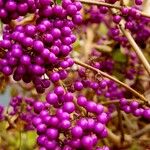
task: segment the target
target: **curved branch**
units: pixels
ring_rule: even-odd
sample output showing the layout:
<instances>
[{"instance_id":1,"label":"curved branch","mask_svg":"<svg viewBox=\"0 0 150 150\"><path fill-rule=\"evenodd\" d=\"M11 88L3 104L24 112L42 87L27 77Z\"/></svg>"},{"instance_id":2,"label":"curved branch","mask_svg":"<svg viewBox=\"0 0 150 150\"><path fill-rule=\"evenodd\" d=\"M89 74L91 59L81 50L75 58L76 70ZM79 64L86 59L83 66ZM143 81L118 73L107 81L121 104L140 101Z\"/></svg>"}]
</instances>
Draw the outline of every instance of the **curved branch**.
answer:
<instances>
[{"instance_id":1,"label":"curved branch","mask_svg":"<svg viewBox=\"0 0 150 150\"><path fill-rule=\"evenodd\" d=\"M121 10L124 6L120 6L108 3L99 1L91 0L79 0L80 2L86 4L90 4L100 6L105 6L111 8L113 8ZM137 12L138 12L143 16L149 18L150 18L150 14L148 14L144 12L137 10ZM129 8L130 10L130 7L126 7Z\"/></svg>"},{"instance_id":2,"label":"curved branch","mask_svg":"<svg viewBox=\"0 0 150 150\"><path fill-rule=\"evenodd\" d=\"M132 88L130 87L126 84L113 77L106 73L102 71L91 66L80 61L76 59L74 59L74 62L79 65L83 67L91 70L99 74L100 74L109 79L112 80L117 83L124 87L134 94L134 95L138 97L143 101L147 103L148 103L147 99L141 94Z\"/></svg>"}]
</instances>

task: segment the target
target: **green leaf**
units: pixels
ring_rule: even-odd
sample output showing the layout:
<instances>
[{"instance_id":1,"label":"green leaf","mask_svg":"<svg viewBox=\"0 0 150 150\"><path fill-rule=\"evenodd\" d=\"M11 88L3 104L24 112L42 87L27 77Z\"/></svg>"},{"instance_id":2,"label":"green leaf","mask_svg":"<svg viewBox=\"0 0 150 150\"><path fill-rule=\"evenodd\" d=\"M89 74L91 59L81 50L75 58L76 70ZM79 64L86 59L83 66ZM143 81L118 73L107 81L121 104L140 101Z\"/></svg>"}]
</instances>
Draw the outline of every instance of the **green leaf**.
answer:
<instances>
[{"instance_id":1,"label":"green leaf","mask_svg":"<svg viewBox=\"0 0 150 150\"><path fill-rule=\"evenodd\" d=\"M5 121L1 121L0 124L0 135L2 131L2 133L6 130L7 124L7 122Z\"/></svg>"},{"instance_id":2,"label":"green leaf","mask_svg":"<svg viewBox=\"0 0 150 150\"><path fill-rule=\"evenodd\" d=\"M79 49L80 45L80 42L78 38L75 42L74 44L73 42L73 48L75 49Z\"/></svg>"},{"instance_id":3,"label":"green leaf","mask_svg":"<svg viewBox=\"0 0 150 150\"><path fill-rule=\"evenodd\" d=\"M118 62L123 63L125 63L127 60L126 56L123 54L122 54L120 50L116 50L113 54L113 59Z\"/></svg>"},{"instance_id":4,"label":"green leaf","mask_svg":"<svg viewBox=\"0 0 150 150\"><path fill-rule=\"evenodd\" d=\"M108 29L104 23L101 23L99 26L99 31L101 35L106 35L108 31Z\"/></svg>"},{"instance_id":5,"label":"green leaf","mask_svg":"<svg viewBox=\"0 0 150 150\"><path fill-rule=\"evenodd\" d=\"M56 0L57 4L60 4L61 2L61 0Z\"/></svg>"},{"instance_id":6,"label":"green leaf","mask_svg":"<svg viewBox=\"0 0 150 150\"><path fill-rule=\"evenodd\" d=\"M36 132L32 131L27 132L27 136L26 134L27 138L27 141L26 142L28 146L29 147L33 147L34 146L36 142L36 138L37 136Z\"/></svg>"}]
</instances>

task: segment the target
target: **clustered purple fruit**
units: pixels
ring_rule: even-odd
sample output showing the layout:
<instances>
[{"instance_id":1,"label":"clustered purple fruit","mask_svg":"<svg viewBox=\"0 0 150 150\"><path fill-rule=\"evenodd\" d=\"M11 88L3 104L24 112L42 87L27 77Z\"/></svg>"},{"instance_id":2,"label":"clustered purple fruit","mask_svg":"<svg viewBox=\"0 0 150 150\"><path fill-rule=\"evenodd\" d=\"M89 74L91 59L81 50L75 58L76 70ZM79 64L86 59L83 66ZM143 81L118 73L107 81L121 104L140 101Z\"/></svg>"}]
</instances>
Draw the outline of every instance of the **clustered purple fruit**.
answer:
<instances>
[{"instance_id":1,"label":"clustered purple fruit","mask_svg":"<svg viewBox=\"0 0 150 150\"><path fill-rule=\"evenodd\" d=\"M123 18L125 21L125 28L129 30L132 34L132 35L135 39L135 40L142 48L146 46L146 42L150 36L150 33L149 28L146 27L148 26L150 19L142 16L139 11L140 10L140 6L139 8L138 5L142 5L143 0L135 0L135 2L136 6L128 8L123 6L122 6L121 10L120 10L115 14L113 16L109 14L110 12L108 7L104 6L95 6L91 5L89 8L85 8L85 15L84 24L86 25L90 23L95 23L99 24L100 23L104 23L108 28L108 35L113 39L118 42L124 47L130 47L128 42L127 41L126 37L122 35L120 31L116 25L118 25ZM112 4L114 4L119 0L105 0L105 2ZM112 23L110 25L110 21L111 19Z\"/></svg>"},{"instance_id":2,"label":"clustered purple fruit","mask_svg":"<svg viewBox=\"0 0 150 150\"><path fill-rule=\"evenodd\" d=\"M90 23L99 23L103 21L105 17L105 13L107 13L108 9L107 7L103 6L98 6L100 7L94 6L90 6L90 8L84 8L86 13L85 14L86 16L84 20L84 24L86 25Z\"/></svg>"},{"instance_id":3,"label":"clustered purple fruit","mask_svg":"<svg viewBox=\"0 0 150 150\"><path fill-rule=\"evenodd\" d=\"M72 50L72 43L75 43L76 37L72 31L77 23L81 23L82 19L81 15L80 15L79 11L82 7L80 2L73 2L70 0L63 0L62 5L58 5L50 4L49 0L44 1L40 0L37 7L38 7L35 23L36 24L18 25L14 28L12 28L8 25L4 26L3 36L3 40L0 41L0 50L6 52L4 56L0 61L0 71L4 73L6 76L13 75L14 80L17 81L23 80L25 83L29 83L32 81L34 84L38 93L43 93L45 88L50 87L50 81L56 82L67 77L65 69L72 66L74 62L69 56L69 54ZM49 79L44 76L47 75Z\"/></svg>"},{"instance_id":4,"label":"clustered purple fruit","mask_svg":"<svg viewBox=\"0 0 150 150\"><path fill-rule=\"evenodd\" d=\"M127 113L131 113L135 116L137 117L141 117L141 116L145 118L146 119L150 120L150 109L148 108L143 108L140 104L139 102L133 100L132 102L128 102L126 98L122 98L121 100L120 98L120 106L123 111Z\"/></svg>"},{"instance_id":5,"label":"clustered purple fruit","mask_svg":"<svg viewBox=\"0 0 150 150\"><path fill-rule=\"evenodd\" d=\"M107 133L106 124L110 121L112 112L111 109L106 109L104 106L86 98L86 97L80 94L76 99L73 93L67 92L60 86L54 87L54 91L49 92L46 97L46 101L41 101L30 98L19 96L13 97L10 102L10 106L8 110L8 114L14 116L12 115L17 115L19 119L21 119L24 123L24 130L36 130L38 135L37 140L40 150L51 150L56 149L61 150L84 149L91 150L94 148L97 150L110 150L107 146L101 148L97 146L98 141L106 137L107 137ZM150 120L150 109L146 108L141 105L136 101L129 101L125 98L120 98L120 106L123 111L127 113L131 113L137 117L143 117L146 119Z\"/></svg>"},{"instance_id":6,"label":"clustered purple fruit","mask_svg":"<svg viewBox=\"0 0 150 150\"><path fill-rule=\"evenodd\" d=\"M146 18L141 15L138 8L134 7L129 8L123 7L121 10L119 15L114 15L113 18L113 22L116 24L120 23L120 22L123 18L126 22L125 23L125 28L129 30L132 34L133 38L135 38L135 40L141 47L145 47L146 42L150 36L150 33L146 26L149 24L149 18ZM127 43L127 39L123 36L121 35L119 29L115 25L113 30L110 29L110 35L113 39L117 41L124 47L130 47L128 41Z\"/></svg>"},{"instance_id":7,"label":"clustered purple fruit","mask_svg":"<svg viewBox=\"0 0 150 150\"><path fill-rule=\"evenodd\" d=\"M40 147L40 150L44 150L48 149L49 150L58 149L62 150L83 149L92 150L94 147L98 149L97 144L99 139L105 138L107 136L107 132L106 125L110 117L108 113L104 111L104 106L96 103L90 100L87 100L85 96L80 95L77 99L76 104L73 94L69 92L65 92L61 86L57 86L59 87L55 87L54 91L47 94L46 100L50 107L45 107L45 103L41 102L35 102L34 107L34 111L37 115L33 118L33 124L37 132L38 136L37 141ZM88 114L87 116L82 116L84 112Z\"/></svg>"},{"instance_id":8,"label":"clustered purple fruit","mask_svg":"<svg viewBox=\"0 0 150 150\"><path fill-rule=\"evenodd\" d=\"M138 58L135 52L134 51L130 51L130 49L126 48L123 52L119 52L125 57L125 60L119 62L119 61L113 59L113 56L110 54L103 53L96 50L93 50L91 55L92 55L93 59L95 57L90 63L90 65L94 67L110 74L113 74L113 70L117 69L115 68L117 67L118 72L125 78L130 79L128 80L133 80L135 79L137 75L141 75L143 72L143 70L141 66ZM115 65L119 63L120 63L120 66L118 66Z\"/></svg>"},{"instance_id":9,"label":"clustered purple fruit","mask_svg":"<svg viewBox=\"0 0 150 150\"><path fill-rule=\"evenodd\" d=\"M87 73L86 75L86 71L84 68L80 68L78 71L80 79L80 81L78 77L78 79L74 84L74 90L76 91L80 91L85 88L89 88L89 90L92 89L99 98L105 98L105 101L112 101L113 104L113 100L119 100L120 106L120 107L124 112L128 113L132 113L134 116L139 117L144 117L144 118L149 120L150 118L150 109L147 107L143 107L139 102L132 100L133 101L128 101L125 97L126 90L124 88L120 88L114 81L107 79L103 79L100 75L100 79L90 79L90 78ZM111 114L116 108L116 106L112 104L111 104L109 105L108 106L108 112ZM84 103L83 106L85 105Z\"/></svg>"},{"instance_id":10,"label":"clustered purple fruit","mask_svg":"<svg viewBox=\"0 0 150 150\"><path fill-rule=\"evenodd\" d=\"M61 4L57 4L50 0L0 0L0 20L4 23L2 40L0 40L0 52L3 52L3 56L0 59L0 72L7 76L12 75L14 80L18 81L22 80L26 83L33 83L38 93L44 93L46 88L53 84L54 86L43 101L32 98L28 98L20 96L13 97L10 101L8 115L16 116L19 121L23 121L25 130L35 130L37 133L37 143L40 150L100 150L109 150L108 146L99 147L98 144L100 140L108 136L106 124L110 121L112 112L116 111L116 106L111 104L105 107L93 98L93 94L100 99L107 101L119 100L120 107L124 112L131 113L135 116L144 118L150 121L150 109L142 105L135 100L129 101L125 97L126 89L119 87L115 82L101 76L101 74L94 74L84 68L80 68L77 75L73 81L70 81L70 87L65 85L65 81L63 83L65 87L60 86L60 80L68 79L68 69L73 66L74 62L70 55L72 48L72 44L76 41L76 37L73 33L73 29L82 22L82 17L80 13L82 6L80 2L72 0L62 0ZM124 55L129 58L125 65L129 67L121 70L127 79L134 79L135 74L140 74L136 64L139 64L135 53L130 51L130 46L125 37L121 35L117 26L123 18L126 21L125 28L131 31L135 39L141 47L144 46L150 34L145 25L148 25L149 20L142 17L137 8L128 8L124 7L111 17L112 25L106 13L109 13L108 7L102 6L92 6L84 11L88 14L90 14L90 18L84 20L84 25L87 23L103 23L109 26L108 37L113 39L119 43L125 50ZM102 53L92 49L90 54L90 58L87 63L91 66L106 72L112 75L115 67L115 62L110 54ZM21 25L12 26L11 21L15 20L19 22L21 20L30 13L35 15L33 22ZM4 118L4 109L0 105L0 121ZM105 0L106 3L114 4L119 0ZM107 39L103 36L101 40L97 39L99 45ZM136 5L142 5L142 0L135 0ZM83 97L84 89L88 90L90 93Z\"/></svg>"},{"instance_id":11,"label":"clustered purple fruit","mask_svg":"<svg viewBox=\"0 0 150 150\"><path fill-rule=\"evenodd\" d=\"M115 70L115 59L114 61L112 56L113 55L111 55L104 53L101 52L96 50L97 49L93 49L91 53L91 55L93 58L91 62L90 61L90 65L98 69L108 73L111 74L112 74L113 70L114 68ZM102 44L101 43L101 41L98 41L98 45ZM102 40L105 41L105 40L106 39Z\"/></svg>"},{"instance_id":12,"label":"clustered purple fruit","mask_svg":"<svg viewBox=\"0 0 150 150\"><path fill-rule=\"evenodd\" d=\"M0 20L4 23L9 23L12 19L16 19L21 16L25 16L28 13L32 13L36 12L36 4L38 0L20 0L22 1L14 0L0 0Z\"/></svg>"},{"instance_id":13,"label":"clustered purple fruit","mask_svg":"<svg viewBox=\"0 0 150 150\"><path fill-rule=\"evenodd\" d=\"M123 71L124 75L127 79L134 80L135 80L137 75L142 75L143 73L143 69L140 65L140 63L138 58L135 52L133 51L131 51L127 49L125 51L125 55L128 59L127 60L128 67L125 67L127 68ZM138 63L139 65L137 65Z\"/></svg>"},{"instance_id":14,"label":"clustered purple fruit","mask_svg":"<svg viewBox=\"0 0 150 150\"><path fill-rule=\"evenodd\" d=\"M113 74L115 69L117 73L122 78L126 78L130 80L134 80L137 76L142 74L143 70L136 54L132 51L131 46L128 41L126 37L120 32L120 30L117 25L118 25L123 18L125 21L125 28L130 31L133 37L138 44L141 48L145 48L148 40L150 36L150 32L148 27L149 22L149 18L144 17L140 14L139 9L138 7L132 7L130 8L122 7L122 9L118 11L118 13L112 16L109 14L108 7L100 6L101 7L95 6L90 6L89 8L85 8L85 15L84 24L85 26L90 24L91 23L104 24L108 27L108 31L106 35L102 36L103 35L98 35L100 39L98 39L96 43L97 47L102 44L106 42L105 41L109 40L108 38L115 40L115 45L113 45L113 49L112 53L98 52L99 50L98 48L94 48L92 49L92 53L90 53L90 57L92 56L90 65L94 66L96 68L106 72L110 74ZM123 47L122 51L119 50L121 55L126 59L119 61L121 62L116 62L114 58L113 58L116 54L116 58L117 57L116 51L118 50L120 46ZM106 11L101 11L102 8L102 10L107 7ZM106 1L110 3L112 2L108 1ZM111 19L111 24L110 22Z\"/></svg>"}]
</instances>

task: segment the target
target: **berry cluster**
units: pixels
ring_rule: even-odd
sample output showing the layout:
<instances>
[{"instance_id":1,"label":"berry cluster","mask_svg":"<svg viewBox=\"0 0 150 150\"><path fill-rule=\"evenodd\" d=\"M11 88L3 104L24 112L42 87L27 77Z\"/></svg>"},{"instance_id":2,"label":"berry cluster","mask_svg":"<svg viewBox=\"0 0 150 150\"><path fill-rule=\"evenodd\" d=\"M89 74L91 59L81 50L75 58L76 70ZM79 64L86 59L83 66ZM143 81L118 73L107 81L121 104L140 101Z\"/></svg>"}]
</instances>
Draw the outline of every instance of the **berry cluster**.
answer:
<instances>
[{"instance_id":1,"label":"berry cluster","mask_svg":"<svg viewBox=\"0 0 150 150\"><path fill-rule=\"evenodd\" d=\"M145 118L149 120L150 118L150 109L148 108L144 108L139 104L140 103L136 101L128 102L127 99L123 98L121 99L120 100L120 105L121 109L127 113L132 113L134 116L139 117L143 116Z\"/></svg>"},{"instance_id":2,"label":"berry cluster","mask_svg":"<svg viewBox=\"0 0 150 150\"><path fill-rule=\"evenodd\" d=\"M118 42L124 47L130 47L128 42L127 41L126 37L122 36L117 26L123 18L125 21L125 28L131 31L132 34L135 39L135 40L142 48L146 46L146 42L150 36L150 33L148 28L147 27L149 23L149 18L146 18L141 15L139 11L140 9L140 8L136 6L128 8L127 7L123 7L115 14L113 16L109 14L109 8L105 6L93 6L93 5L87 8L85 6L85 17L84 21L85 25L93 23L98 23L96 24L103 23L108 27L108 35L113 39ZM112 4L114 4L118 1L116 0L106 0L105 2ZM135 0L135 4L138 5L142 5L142 0ZM110 25L110 20L112 21ZM113 30L111 29L112 27L113 29Z\"/></svg>"},{"instance_id":3,"label":"berry cluster","mask_svg":"<svg viewBox=\"0 0 150 150\"><path fill-rule=\"evenodd\" d=\"M54 91L47 94L46 101L43 102L32 98L28 98L20 96L13 97L10 102L8 110L8 115L12 116L17 115L17 120L22 121L24 126L24 130L36 130L38 135L37 142L41 149L49 150L56 149L62 149L66 150L67 148L72 149L87 149L91 150L95 147L98 150L100 149L97 145L98 140L106 137L107 135L106 125L110 118L110 115L106 111L103 105L95 103L94 101L88 100L82 95L78 96L76 103L74 100L75 98L73 94L69 92L65 92L61 86L57 86L59 87L55 87ZM101 149L108 149L106 146ZM86 116L82 116L86 113Z\"/></svg>"},{"instance_id":4,"label":"berry cluster","mask_svg":"<svg viewBox=\"0 0 150 150\"><path fill-rule=\"evenodd\" d=\"M127 39L121 32L117 25L118 25L123 18L126 22L125 23L126 30L127 29L131 31L133 37L138 44L141 48L145 48L146 44L146 43L149 39L150 35L148 24L149 24L149 19L144 17L139 13L139 9L135 7L132 7L128 8L124 7L120 10L118 12L116 15L110 16L109 12L107 12L108 8L109 7L99 6L101 7L95 6L90 6L89 8L85 8L85 14L84 27L88 24L90 27L91 23L104 24L108 27L108 31L106 35L103 35L99 34L95 36L94 42L96 42L97 47L92 49L92 53L89 54L91 60L90 65L94 66L94 67L110 74L118 73L116 74L122 79L126 79L126 78L133 81L132 84L134 84L134 80L140 75L143 74L143 69L136 54L131 50L131 46L128 41ZM99 52L98 46L99 46L109 40L107 39L110 38L114 40L114 45L113 43L110 47L114 46L113 47L113 49L111 53L104 53L102 49L102 52ZM102 8L107 8L105 12L101 11ZM128 28L128 24L132 24L132 28ZM118 48L123 47L121 51ZM110 24L110 20L112 21ZM120 58L123 57L122 59Z\"/></svg>"},{"instance_id":5,"label":"berry cluster","mask_svg":"<svg viewBox=\"0 0 150 150\"><path fill-rule=\"evenodd\" d=\"M105 112L104 111L104 107L100 104L96 104L95 102L87 100L85 97L80 95L77 99L77 105L74 101L74 97L72 93L66 92L64 90L61 86L59 86L55 88L53 92L48 93L46 100L49 105L48 109L45 107L43 102L35 102L34 107L34 111L35 111L37 115L35 116L33 120L33 124L39 136L38 135L37 141L42 150L43 149L64 149L62 150L71 149L87 149L92 150L96 145L99 139L104 138L107 136L107 131L105 126L106 124L109 120L109 116L110 115ZM82 116L85 111L88 114L86 118ZM63 139L64 135L66 137Z\"/></svg>"},{"instance_id":6,"label":"berry cluster","mask_svg":"<svg viewBox=\"0 0 150 150\"><path fill-rule=\"evenodd\" d=\"M108 10L108 8L103 6L98 7L96 6L92 6L89 8L84 8L86 13L85 15L87 15L84 20L84 24L86 25L90 23L99 23L103 21L105 17L105 14Z\"/></svg>"},{"instance_id":7,"label":"berry cluster","mask_svg":"<svg viewBox=\"0 0 150 150\"><path fill-rule=\"evenodd\" d=\"M9 23L11 20L16 19L20 16L24 16L28 13L34 13L36 10L36 1L38 0L21 0L23 1L13 0L14 1L10 0L0 0L0 20L1 18L2 22L7 23Z\"/></svg>"},{"instance_id":8,"label":"berry cluster","mask_svg":"<svg viewBox=\"0 0 150 150\"><path fill-rule=\"evenodd\" d=\"M88 88L93 90L97 96L104 97L109 100L114 100L119 99L124 97L125 90L124 88L120 88L115 82L108 79L106 79L99 75L100 76L96 75L93 75L91 78L87 72L87 70L83 68L80 68L78 71L78 72L80 79L76 80L74 84L74 88L76 91L80 91L85 88Z\"/></svg>"},{"instance_id":9,"label":"berry cluster","mask_svg":"<svg viewBox=\"0 0 150 150\"><path fill-rule=\"evenodd\" d=\"M136 5L142 5L142 0L134 0L135 6L129 7L123 6L119 0L104 0L96 3L104 4L104 6L85 6L82 12L84 16L84 21L82 21L81 11L82 6L80 2L73 0L62 0L59 2L56 0L0 0L0 19L2 23L2 34L0 42L0 73L6 76L10 76L11 82L17 81L21 81L19 88L25 84L30 83L32 91L27 93L30 98L25 97L16 92L18 96L11 98L9 105L6 111L0 105L0 121L9 124L7 129L14 128L14 131L8 130L10 132L18 131L18 127L24 132L32 132L36 133L36 142L33 149L37 148L40 150L110 150L107 146L100 147L101 144L106 145L102 141L110 133L109 137L117 139L113 144L108 143L111 148L116 144L120 149L130 144L126 138L125 132L128 132L128 125L126 129L126 121L124 115L130 113L134 116L140 118L145 124L145 120L150 121L150 108L146 98L127 86L133 85L137 85L139 75L144 74L143 70L135 52L131 51L131 46L127 39L122 33L118 25L123 19L125 23L124 29L130 32L140 48L145 48L150 36L149 25L149 19L145 18L139 10L141 7ZM116 14L109 11L112 7L116 7ZM133 92L136 96L143 97L144 102L134 97ZM73 31L75 28L79 41L76 42L76 36ZM143 128L143 123L137 123L138 128ZM121 129L115 134L116 124ZM87 64L77 62L80 58ZM100 70L107 73L102 77ZM110 77L110 75L119 78L120 82L116 79ZM144 84L143 91L149 87ZM78 68L74 63L83 66ZM85 56L81 56L83 49ZM33 93L35 88L38 93ZM0 140L5 141L5 136ZM76 26L81 25L79 30ZM121 87L116 83L120 83ZM122 143L120 144L119 137ZM75 51L72 51L74 47ZM133 81L125 80L129 79Z\"/></svg>"},{"instance_id":10,"label":"berry cluster","mask_svg":"<svg viewBox=\"0 0 150 150\"><path fill-rule=\"evenodd\" d=\"M135 52L134 51L130 51L127 47L123 52L117 52L122 55L123 55L124 59L124 60L117 59L115 60L111 54L107 54L99 52L95 50L92 51L92 56L96 58L91 60L93 61L90 62L91 66L95 67L96 68L101 70L110 74L113 74L113 70L117 68L118 72L126 79L126 78L130 80L134 80L137 76L142 74L143 73L143 69L142 68ZM113 28L111 31L114 32L115 32ZM117 63L117 67L116 65Z\"/></svg>"},{"instance_id":11,"label":"berry cluster","mask_svg":"<svg viewBox=\"0 0 150 150\"><path fill-rule=\"evenodd\" d=\"M145 47L145 44L148 39L150 36L149 29L148 31L147 27L149 23L149 19L147 18L142 17L140 13L139 12L138 8L134 7L128 8L124 7L126 8L122 8L119 15L114 15L113 18L113 22L116 24L121 23L119 22L123 19L122 18L126 21L125 26L126 29L130 30L130 31L135 39L135 40L141 47ZM125 47L129 47L129 45L126 38L123 36L121 36L119 31L117 27L116 26L114 32L112 32L112 38L113 38L120 43Z\"/></svg>"},{"instance_id":12,"label":"berry cluster","mask_svg":"<svg viewBox=\"0 0 150 150\"><path fill-rule=\"evenodd\" d=\"M24 25L17 25L14 29L9 26L5 26L3 36L3 40L0 41L0 47L1 51L5 51L5 55L0 61L0 69L6 76L13 75L14 80L18 81L22 79L26 83L33 82L36 88L38 93L43 93L45 88L49 87L50 83L48 79L45 78L46 73L52 82L57 82L61 78L66 78L60 74L64 74L62 70L64 70L69 67L73 66L73 60L69 56L70 51L71 53L72 47L72 43L75 43L76 37L72 32L75 25L81 22L82 18L79 12L81 8L81 4L78 2L74 2L63 0L62 5L55 5L49 6L49 1L40 1L39 6L39 12L35 21L35 25L31 24Z\"/></svg>"}]
</instances>

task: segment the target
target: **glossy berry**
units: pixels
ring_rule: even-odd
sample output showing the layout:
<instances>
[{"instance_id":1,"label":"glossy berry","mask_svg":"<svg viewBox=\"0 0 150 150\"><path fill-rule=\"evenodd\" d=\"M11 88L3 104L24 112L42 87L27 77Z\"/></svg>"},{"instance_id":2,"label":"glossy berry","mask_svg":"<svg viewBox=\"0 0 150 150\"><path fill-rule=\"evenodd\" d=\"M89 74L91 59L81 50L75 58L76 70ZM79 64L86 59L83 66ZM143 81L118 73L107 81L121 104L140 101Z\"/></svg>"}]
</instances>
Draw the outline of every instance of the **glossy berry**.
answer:
<instances>
[{"instance_id":1,"label":"glossy berry","mask_svg":"<svg viewBox=\"0 0 150 150\"><path fill-rule=\"evenodd\" d=\"M71 113L75 110L75 106L73 102L65 102L63 108L63 110L69 113Z\"/></svg>"},{"instance_id":2,"label":"glossy berry","mask_svg":"<svg viewBox=\"0 0 150 150\"><path fill-rule=\"evenodd\" d=\"M49 93L46 98L46 99L49 104L53 104L52 105L57 103L58 101L58 96L54 93Z\"/></svg>"},{"instance_id":3,"label":"glossy berry","mask_svg":"<svg viewBox=\"0 0 150 150\"><path fill-rule=\"evenodd\" d=\"M76 126L72 128L71 133L74 138L80 138L81 137L83 133L83 129L79 126Z\"/></svg>"},{"instance_id":4,"label":"glossy berry","mask_svg":"<svg viewBox=\"0 0 150 150\"><path fill-rule=\"evenodd\" d=\"M79 81L78 81L74 83L74 86L75 90L79 91L83 89L83 84Z\"/></svg>"}]
</instances>

